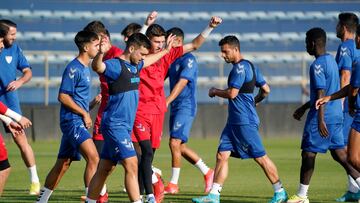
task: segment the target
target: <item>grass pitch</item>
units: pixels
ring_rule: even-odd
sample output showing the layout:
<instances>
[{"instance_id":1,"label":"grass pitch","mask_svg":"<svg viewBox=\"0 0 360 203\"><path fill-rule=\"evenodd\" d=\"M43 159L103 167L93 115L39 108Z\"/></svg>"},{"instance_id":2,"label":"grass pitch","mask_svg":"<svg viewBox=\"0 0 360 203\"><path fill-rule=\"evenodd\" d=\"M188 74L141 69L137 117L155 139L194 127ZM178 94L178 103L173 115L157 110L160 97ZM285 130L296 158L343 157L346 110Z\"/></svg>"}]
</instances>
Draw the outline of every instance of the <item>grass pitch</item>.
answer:
<instances>
[{"instance_id":1,"label":"grass pitch","mask_svg":"<svg viewBox=\"0 0 360 203\"><path fill-rule=\"evenodd\" d=\"M221 198L221 202L228 203L251 203L266 202L273 196L273 189L260 168L253 160L242 160L231 158L229 163L229 175L223 187ZM312 178L309 191L309 198L312 203L323 202L335 202L336 198L343 194L346 189L347 181L346 173L336 162L331 159L330 153L325 154L319 154L316 161L315 171ZM264 144L268 154L277 166L282 181L286 189L290 196L296 192L299 180L300 160L300 137L294 138L286 138L264 138ZM7 139L7 148L9 152L9 159L12 166L12 171L6 185L2 196L0 202L35 202L36 197L27 195L29 184L29 174L23 163L16 145ZM85 161L83 160L79 162L73 162L69 170L65 175L51 197L49 202L80 202L80 196L84 194L83 177L82 179ZM179 195L167 195L164 202L191 202L192 197L203 195L204 184L202 175L198 170L183 159L183 165L181 172L179 181L180 191ZM57 153L59 148L59 141L38 141L31 144L35 152L36 156L37 166L40 178L41 184L43 184L47 174L55 162ZM210 167L214 167L218 138L207 139L191 138L188 145L195 150ZM110 198L110 202L129 202L126 193L122 192L123 188L123 170L121 165L118 165L114 173L108 178L107 182ZM170 153L167 143L168 139L164 137L161 149L156 152L155 156L154 165L162 170L165 182L169 181L171 176Z\"/></svg>"}]
</instances>

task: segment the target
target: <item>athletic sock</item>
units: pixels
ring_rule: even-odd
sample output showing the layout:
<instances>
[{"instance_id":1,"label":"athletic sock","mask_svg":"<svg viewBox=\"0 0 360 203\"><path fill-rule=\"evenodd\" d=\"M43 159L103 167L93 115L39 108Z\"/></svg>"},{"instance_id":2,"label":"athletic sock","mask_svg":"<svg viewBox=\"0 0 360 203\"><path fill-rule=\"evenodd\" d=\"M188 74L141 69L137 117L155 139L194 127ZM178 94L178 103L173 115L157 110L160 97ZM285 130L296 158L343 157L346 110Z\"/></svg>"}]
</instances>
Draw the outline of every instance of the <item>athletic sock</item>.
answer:
<instances>
[{"instance_id":1,"label":"athletic sock","mask_svg":"<svg viewBox=\"0 0 360 203\"><path fill-rule=\"evenodd\" d=\"M105 183L100 193L101 196L105 195L107 191L107 188Z\"/></svg>"},{"instance_id":2,"label":"athletic sock","mask_svg":"<svg viewBox=\"0 0 360 203\"><path fill-rule=\"evenodd\" d=\"M217 183L213 183L212 187L210 191L211 194L220 195L221 189L222 191L222 186L221 185Z\"/></svg>"},{"instance_id":3,"label":"athletic sock","mask_svg":"<svg viewBox=\"0 0 360 203\"><path fill-rule=\"evenodd\" d=\"M173 184L178 184L178 181L180 173L180 168L172 168L172 176L170 182Z\"/></svg>"},{"instance_id":4,"label":"athletic sock","mask_svg":"<svg viewBox=\"0 0 360 203\"><path fill-rule=\"evenodd\" d=\"M47 203L53 191L54 190L51 190L45 187L43 187L40 191L40 193L37 199L36 203Z\"/></svg>"},{"instance_id":5,"label":"athletic sock","mask_svg":"<svg viewBox=\"0 0 360 203\"><path fill-rule=\"evenodd\" d=\"M297 195L302 198L307 198L307 196L309 185L305 185L301 184L299 186L298 193Z\"/></svg>"},{"instance_id":6,"label":"athletic sock","mask_svg":"<svg viewBox=\"0 0 360 203\"><path fill-rule=\"evenodd\" d=\"M280 180L279 181L273 184L272 185L275 193L276 192L282 192L284 189Z\"/></svg>"},{"instance_id":7,"label":"athletic sock","mask_svg":"<svg viewBox=\"0 0 360 203\"><path fill-rule=\"evenodd\" d=\"M206 175L209 170L209 167L204 163L202 159L199 160L199 161L195 163L195 166L200 170L203 175Z\"/></svg>"},{"instance_id":8,"label":"athletic sock","mask_svg":"<svg viewBox=\"0 0 360 203\"><path fill-rule=\"evenodd\" d=\"M32 183L39 183L39 178L37 172L36 165L35 165L31 167L28 167L28 168L30 175L30 179Z\"/></svg>"}]
</instances>

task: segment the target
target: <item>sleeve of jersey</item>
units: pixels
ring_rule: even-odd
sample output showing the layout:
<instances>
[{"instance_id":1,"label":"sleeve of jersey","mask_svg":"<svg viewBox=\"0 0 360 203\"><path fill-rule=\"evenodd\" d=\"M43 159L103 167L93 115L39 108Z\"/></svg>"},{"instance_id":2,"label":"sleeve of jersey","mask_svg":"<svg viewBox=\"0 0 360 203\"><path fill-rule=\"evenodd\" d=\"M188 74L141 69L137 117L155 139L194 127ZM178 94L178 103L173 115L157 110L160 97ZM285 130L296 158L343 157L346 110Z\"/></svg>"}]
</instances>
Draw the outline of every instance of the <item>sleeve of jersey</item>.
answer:
<instances>
[{"instance_id":1,"label":"sleeve of jersey","mask_svg":"<svg viewBox=\"0 0 360 203\"><path fill-rule=\"evenodd\" d=\"M0 103L0 114L3 115L5 114L8 108L6 105L1 102Z\"/></svg>"},{"instance_id":2,"label":"sleeve of jersey","mask_svg":"<svg viewBox=\"0 0 360 203\"><path fill-rule=\"evenodd\" d=\"M261 87L266 84L266 82L259 68L255 67L256 73L256 87Z\"/></svg>"},{"instance_id":3,"label":"sleeve of jersey","mask_svg":"<svg viewBox=\"0 0 360 203\"><path fill-rule=\"evenodd\" d=\"M193 57L188 57L187 59L182 62L182 64L184 67L180 75L180 77L186 79L190 81L194 81L195 79L195 75L197 68L198 70L198 65L196 60L195 57L191 56Z\"/></svg>"},{"instance_id":4,"label":"sleeve of jersey","mask_svg":"<svg viewBox=\"0 0 360 203\"><path fill-rule=\"evenodd\" d=\"M230 71L229 80L229 88L233 88L240 89L243 84L245 80L245 72L244 65L236 64L233 68L231 72Z\"/></svg>"},{"instance_id":5,"label":"sleeve of jersey","mask_svg":"<svg viewBox=\"0 0 360 203\"><path fill-rule=\"evenodd\" d=\"M118 59L111 59L104 62L106 66L104 73L104 75L107 79L107 81L112 82L110 81L115 81L119 77L121 72L121 68L122 68L120 63Z\"/></svg>"},{"instance_id":6,"label":"sleeve of jersey","mask_svg":"<svg viewBox=\"0 0 360 203\"><path fill-rule=\"evenodd\" d=\"M62 81L60 86L59 93L64 93L69 95L73 95L75 90L75 88L77 81L79 78L79 70L75 68L73 68L69 67L71 68L66 68L64 72L62 77Z\"/></svg>"},{"instance_id":7,"label":"sleeve of jersey","mask_svg":"<svg viewBox=\"0 0 360 203\"><path fill-rule=\"evenodd\" d=\"M313 77L314 79L314 85L315 89L325 89L326 87L326 80L324 70L324 65L322 64L313 64L310 68L310 77Z\"/></svg>"},{"instance_id":8,"label":"sleeve of jersey","mask_svg":"<svg viewBox=\"0 0 360 203\"><path fill-rule=\"evenodd\" d=\"M340 71L343 70L347 70L351 71L352 65L352 60L351 56L349 52L349 49L345 47L340 47L340 51L339 58L338 66Z\"/></svg>"},{"instance_id":9,"label":"sleeve of jersey","mask_svg":"<svg viewBox=\"0 0 360 203\"><path fill-rule=\"evenodd\" d=\"M17 69L21 71L26 68L31 68L25 56L24 56L22 51L20 47L16 47L18 48L17 53L18 51L18 57L19 61L18 59Z\"/></svg>"},{"instance_id":10,"label":"sleeve of jersey","mask_svg":"<svg viewBox=\"0 0 360 203\"><path fill-rule=\"evenodd\" d=\"M352 87L359 88L360 86L360 57L359 60L356 61L356 65L355 65L351 75L350 83Z\"/></svg>"}]
</instances>

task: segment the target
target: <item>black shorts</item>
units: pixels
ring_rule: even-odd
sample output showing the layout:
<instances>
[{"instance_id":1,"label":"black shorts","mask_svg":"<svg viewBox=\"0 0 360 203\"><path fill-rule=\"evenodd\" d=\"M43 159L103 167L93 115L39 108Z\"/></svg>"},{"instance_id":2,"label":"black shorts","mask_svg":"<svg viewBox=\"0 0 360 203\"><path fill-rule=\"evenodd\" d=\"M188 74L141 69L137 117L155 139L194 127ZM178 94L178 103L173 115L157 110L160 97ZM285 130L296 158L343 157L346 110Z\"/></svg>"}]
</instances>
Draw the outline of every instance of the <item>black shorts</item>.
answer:
<instances>
[{"instance_id":1,"label":"black shorts","mask_svg":"<svg viewBox=\"0 0 360 203\"><path fill-rule=\"evenodd\" d=\"M6 160L0 161L0 171L4 170L8 168L10 168L10 164L7 158Z\"/></svg>"}]
</instances>

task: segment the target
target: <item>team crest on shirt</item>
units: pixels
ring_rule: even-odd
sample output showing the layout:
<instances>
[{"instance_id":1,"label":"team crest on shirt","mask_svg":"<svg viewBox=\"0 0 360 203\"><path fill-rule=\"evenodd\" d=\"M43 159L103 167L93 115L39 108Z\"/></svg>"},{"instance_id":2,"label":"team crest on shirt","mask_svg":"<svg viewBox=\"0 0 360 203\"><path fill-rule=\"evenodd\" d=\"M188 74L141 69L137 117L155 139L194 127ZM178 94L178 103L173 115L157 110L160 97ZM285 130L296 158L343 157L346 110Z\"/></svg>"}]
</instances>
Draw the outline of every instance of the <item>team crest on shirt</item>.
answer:
<instances>
[{"instance_id":1,"label":"team crest on shirt","mask_svg":"<svg viewBox=\"0 0 360 203\"><path fill-rule=\"evenodd\" d=\"M187 66L190 68L194 67L193 66L194 59L193 61L193 59L189 59L188 62Z\"/></svg>"},{"instance_id":2,"label":"team crest on shirt","mask_svg":"<svg viewBox=\"0 0 360 203\"><path fill-rule=\"evenodd\" d=\"M342 56L348 55L348 51L347 47L341 47L340 54Z\"/></svg>"},{"instance_id":3,"label":"team crest on shirt","mask_svg":"<svg viewBox=\"0 0 360 203\"><path fill-rule=\"evenodd\" d=\"M237 74L243 74L244 72L244 65L238 65L236 69Z\"/></svg>"},{"instance_id":4,"label":"team crest on shirt","mask_svg":"<svg viewBox=\"0 0 360 203\"><path fill-rule=\"evenodd\" d=\"M319 65L315 64L315 68L314 71L316 75L319 75L323 70L321 67L321 65Z\"/></svg>"},{"instance_id":5,"label":"team crest on shirt","mask_svg":"<svg viewBox=\"0 0 360 203\"><path fill-rule=\"evenodd\" d=\"M10 64L12 61L12 56L5 56L5 58L8 64Z\"/></svg>"}]
</instances>

